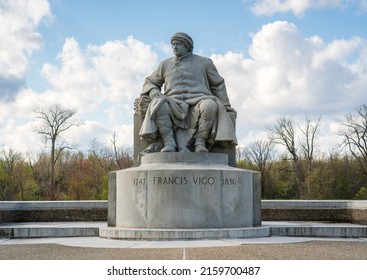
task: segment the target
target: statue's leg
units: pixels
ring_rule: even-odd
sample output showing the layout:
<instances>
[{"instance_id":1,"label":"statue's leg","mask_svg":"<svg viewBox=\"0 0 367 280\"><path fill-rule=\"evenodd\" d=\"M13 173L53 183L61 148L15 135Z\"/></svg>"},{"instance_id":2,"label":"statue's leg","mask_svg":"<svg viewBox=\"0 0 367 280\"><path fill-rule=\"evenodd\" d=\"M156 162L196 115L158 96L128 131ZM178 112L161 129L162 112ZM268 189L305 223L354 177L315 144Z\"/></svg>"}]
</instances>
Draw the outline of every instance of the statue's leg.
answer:
<instances>
[{"instance_id":1,"label":"statue's leg","mask_svg":"<svg viewBox=\"0 0 367 280\"><path fill-rule=\"evenodd\" d=\"M208 152L208 150L206 146L206 141L208 140L217 112L217 106L215 102L215 101L209 99L201 101L198 105L199 112L199 116L200 115L198 123L198 129L196 134L195 145L195 152Z\"/></svg>"},{"instance_id":2,"label":"statue's leg","mask_svg":"<svg viewBox=\"0 0 367 280\"><path fill-rule=\"evenodd\" d=\"M175 152L177 148L176 143L174 137L173 129L173 125L172 121L169 116L169 109L170 111L169 105L165 102L163 102L159 108L158 108L156 113L155 122L158 128L160 135L163 140L164 146L161 150L161 152Z\"/></svg>"},{"instance_id":3,"label":"statue's leg","mask_svg":"<svg viewBox=\"0 0 367 280\"><path fill-rule=\"evenodd\" d=\"M177 146L178 152L191 152L189 148L188 147L189 141L193 136L195 134L195 130L191 129L184 129L178 128L175 133L175 137Z\"/></svg>"}]
</instances>

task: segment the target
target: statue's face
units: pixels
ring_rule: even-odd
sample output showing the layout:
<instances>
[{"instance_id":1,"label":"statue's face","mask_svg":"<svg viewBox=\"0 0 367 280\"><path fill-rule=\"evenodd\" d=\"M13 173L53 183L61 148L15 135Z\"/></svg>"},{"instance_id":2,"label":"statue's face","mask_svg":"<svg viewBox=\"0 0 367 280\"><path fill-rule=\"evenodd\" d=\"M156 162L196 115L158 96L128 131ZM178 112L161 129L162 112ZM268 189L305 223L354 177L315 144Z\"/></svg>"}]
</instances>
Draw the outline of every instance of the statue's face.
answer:
<instances>
[{"instance_id":1,"label":"statue's face","mask_svg":"<svg viewBox=\"0 0 367 280\"><path fill-rule=\"evenodd\" d=\"M183 43L179 41L175 40L173 40L171 46L173 51L176 56L181 57L189 53L189 51Z\"/></svg>"}]
</instances>

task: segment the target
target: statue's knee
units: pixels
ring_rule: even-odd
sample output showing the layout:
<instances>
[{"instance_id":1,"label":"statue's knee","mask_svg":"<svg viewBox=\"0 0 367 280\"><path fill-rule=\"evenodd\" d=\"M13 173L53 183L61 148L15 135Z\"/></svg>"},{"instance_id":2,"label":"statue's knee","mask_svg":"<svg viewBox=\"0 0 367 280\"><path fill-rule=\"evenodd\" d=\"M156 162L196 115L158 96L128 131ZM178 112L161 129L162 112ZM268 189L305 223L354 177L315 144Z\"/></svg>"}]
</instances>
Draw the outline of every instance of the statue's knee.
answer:
<instances>
[{"instance_id":1,"label":"statue's knee","mask_svg":"<svg viewBox=\"0 0 367 280\"><path fill-rule=\"evenodd\" d=\"M165 101L163 102L162 102L156 112L156 117L165 116L167 116L169 113L170 108L168 103Z\"/></svg>"},{"instance_id":2,"label":"statue's knee","mask_svg":"<svg viewBox=\"0 0 367 280\"><path fill-rule=\"evenodd\" d=\"M200 112L202 117L207 118L214 118L217 112L217 106L216 102L210 99L209 99L201 101L199 106Z\"/></svg>"}]
</instances>

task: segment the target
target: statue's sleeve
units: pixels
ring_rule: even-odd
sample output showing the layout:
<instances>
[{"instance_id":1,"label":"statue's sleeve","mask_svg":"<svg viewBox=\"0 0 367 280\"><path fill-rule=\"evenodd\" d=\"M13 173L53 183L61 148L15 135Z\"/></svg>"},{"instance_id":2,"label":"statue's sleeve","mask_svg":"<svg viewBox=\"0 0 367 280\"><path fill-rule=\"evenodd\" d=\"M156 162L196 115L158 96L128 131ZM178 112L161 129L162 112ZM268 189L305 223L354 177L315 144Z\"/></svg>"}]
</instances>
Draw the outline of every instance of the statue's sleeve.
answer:
<instances>
[{"instance_id":1,"label":"statue's sleeve","mask_svg":"<svg viewBox=\"0 0 367 280\"><path fill-rule=\"evenodd\" d=\"M163 64L161 63L153 73L146 77L143 86L142 90L141 95L149 95L154 92L161 92L161 89L164 83L163 70Z\"/></svg>"},{"instance_id":2,"label":"statue's sleeve","mask_svg":"<svg viewBox=\"0 0 367 280\"><path fill-rule=\"evenodd\" d=\"M207 75L210 87L212 94L219 98L226 108L227 107L231 107L227 93L227 92L224 79L221 77L217 70L217 69L211 59L208 59L207 66Z\"/></svg>"}]
</instances>

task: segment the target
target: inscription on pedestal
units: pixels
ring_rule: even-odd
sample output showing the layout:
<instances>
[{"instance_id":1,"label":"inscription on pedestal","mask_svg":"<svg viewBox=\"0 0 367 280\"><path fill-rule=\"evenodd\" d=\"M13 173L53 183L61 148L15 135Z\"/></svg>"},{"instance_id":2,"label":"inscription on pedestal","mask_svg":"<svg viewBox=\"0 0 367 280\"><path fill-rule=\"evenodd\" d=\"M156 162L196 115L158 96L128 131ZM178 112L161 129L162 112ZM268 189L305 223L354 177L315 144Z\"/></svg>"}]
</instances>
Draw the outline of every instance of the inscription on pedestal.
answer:
<instances>
[{"instance_id":1,"label":"inscription on pedestal","mask_svg":"<svg viewBox=\"0 0 367 280\"><path fill-rule=\"evenodd\" d=\"M213 177L201 176L185 177L187 176L164 177L153 176L152 181L152 185L213 185L217 183L216 179ZM233 186L237 185L238 178L233 177L231 178L223 178L221 184L227 186ZM145 186L148 179L139 177L140 178L133 178L132 186Z\"/></svg>"}]
</instances>

